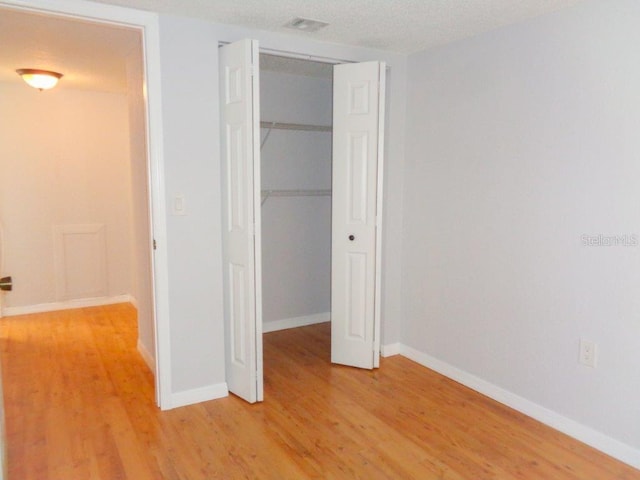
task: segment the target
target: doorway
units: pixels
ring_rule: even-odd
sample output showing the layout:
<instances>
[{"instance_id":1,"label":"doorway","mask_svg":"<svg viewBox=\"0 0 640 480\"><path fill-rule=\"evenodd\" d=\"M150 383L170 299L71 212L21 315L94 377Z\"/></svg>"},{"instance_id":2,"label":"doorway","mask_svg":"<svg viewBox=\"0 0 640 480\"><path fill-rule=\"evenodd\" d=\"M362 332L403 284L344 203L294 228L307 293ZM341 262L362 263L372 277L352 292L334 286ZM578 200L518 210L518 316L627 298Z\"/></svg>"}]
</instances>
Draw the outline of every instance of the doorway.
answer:
<instances>
[{"instance_id":1,"label":"doorway","mask_svg":"<svg viewBox=\"0 0 640 480\"><path fill-rule=\"evenodd\" d=\"M161 300L159 306L154 299L155 290L165 291L166 258L164 252L153 256L151 248L153 238L164 240L164 220L161 214L165 211L160 202L161 194L157 178L160 168L158 145L152 132L157 132L161 124L159 105L158 63L157 20L153 15L101 6L66 4L54 7L42 5L38 0L32 0L15 5L8 1L0 1L0 11L39 19L45 23L64 21L90 28L101 28L132 32L136 35L138 45L136 52L123 70L127 70L130 93L124 102L128 108L124 122L131 128L129 144L127 148L136 159L130 166L129 184L136 186L131 191L131 234L134 238L130 251L137 260L133 266L135 280L130 292L135 298L140 316L141 325L138 347L154 374L156 385L156 401L161 407L168 404L169 382L160 382L162 376L166 378L168 358L159 344L165 335L166 309ZM80 82L88 76L66 75L70 84ZM61 120L52 115L48 117L54 127ZM65 31L64 39L68 40L72 35ZM155 214L151 223L151 203ZM74 218L75 226L81 223ZM48 178L52 184L56 178ZM82 206L78 199L77 209ZM20 84L19 88L30 88ZM101 115L96 111L91 115ZM146 88L147 96L142 95ZM8 256L5 248L5 261Z\"/></svg>"},{"instance_id":2,"label":"doorway","mask_svg":"<svg viewBox=\"0 0 640 480\"><path fill-rule=\"evenodd\" d=\"M263 333L329 322L331 317L331 198L333 64L264 54L260 54L261 176L262 294ZM303 336L290 331L287 336L279 336L282 349L305 348L305 344L283 346L283 340L313 342L313 337ZM270 361L276 361L276 355L265 337L264 361L265 367L265 382L269 382ZM315 349L322 349L323 358L328 362L330 355L330 343L314 341Z\"/></svg>"},{"instance_id":3,"label":"doorway","mask_svg":"<svg viewBox=\"0 0 640 480\"><path fill-rule=\"evenodd\" d=\"M263 333L330 321L331 273L331 171L333 68L332 64L260 54L261 177L262 275Z\"/></svg>"},{"instance_id":4,"label":"doorway","mask_svg":"<svg viewBox=\"0 0 640 480\"><path fill-rule=\"evenodd\" d=\"M331 180L331 362L362 368L379 367L380 299L380 264L381 240L385 67L383 61L334 65ZM244 40L222 46L220 50L221 137L222 151L224 232L223 239L225 302L225 332L227 383L231 392L250 402L261 401L263 397L262 331L263 327L262 201L271 197L270 189L261 189L262 167L261 160L259 48L256 40ZM286 189L272 189L286 197L302 196L304 190L313 190L316 194L323 189ZM282 122L288 124L283 130L310 130L324 127L319 125ZM276 126L271 119L271 131Z\"/></svg>"}]
</instances>

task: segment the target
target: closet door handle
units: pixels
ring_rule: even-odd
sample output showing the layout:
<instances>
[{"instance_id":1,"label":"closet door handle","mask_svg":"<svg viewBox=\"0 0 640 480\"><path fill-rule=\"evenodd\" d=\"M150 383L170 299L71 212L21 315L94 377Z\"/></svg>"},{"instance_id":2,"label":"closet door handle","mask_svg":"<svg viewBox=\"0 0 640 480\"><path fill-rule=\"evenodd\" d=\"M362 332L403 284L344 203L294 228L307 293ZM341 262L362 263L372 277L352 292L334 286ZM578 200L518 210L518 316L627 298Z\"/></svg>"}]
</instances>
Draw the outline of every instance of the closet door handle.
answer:
<instances>
[{"instance_id":1,"label":"closet door handle","mask_svg":"<svg viewBox=\"0 0 640 480\"><path fill-rule=\"evenodd\" d=\"M354 241L355 240L355 236L353 235L349 235L348 239L351 241Z\"/></svg>"}]
</instances>

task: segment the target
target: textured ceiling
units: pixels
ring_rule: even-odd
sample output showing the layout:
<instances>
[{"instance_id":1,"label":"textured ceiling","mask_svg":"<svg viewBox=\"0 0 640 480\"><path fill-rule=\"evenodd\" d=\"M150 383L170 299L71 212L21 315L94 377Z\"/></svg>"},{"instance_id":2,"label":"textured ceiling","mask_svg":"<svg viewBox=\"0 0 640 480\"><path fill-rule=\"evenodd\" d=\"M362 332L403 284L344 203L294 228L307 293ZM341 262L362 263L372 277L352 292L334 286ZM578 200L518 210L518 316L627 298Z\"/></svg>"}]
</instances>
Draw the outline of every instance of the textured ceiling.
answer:
<instances>
[{"instance_id":1,"label":"textured ceiling","mask_svg":"<svg viewBox=\"0 0 640 480\"><path fill-rule=\"evenodd\" d=\"M403 53L411 53L453 41L556 10L578 3L583 0L99 0L100 2L166 13L197 17L222 23L238 25L271 31L294 34L325 41L388 50ZM300 32L282 27L295 17L302 17L328 22L329 26L315 33Z\"/></svg>"},{"instance_id":2,"label":"textured ceiling","mask_svg":"<svg viewBox=\"0 0 640 480\"><path fill-rule=\"evenodd\" d=\"M290 34L313 39L407 53L416 52L576 4L583 0L97 0L105 3L179 15L196 17L213 21ZM55 70L65 74L60 86L117 92L126 92L126 56L140 53L140 34L136 30L0 8L0 81L20 82L15 68L35 68ZM287 61L274 57L264 57L264 68L311 76L328 76L327 66L294 60ZM329 26L317 32L307 33L282 27L295 17L304 17L329 22Z\"/></svg>"},{"instance_id":3,"label":"textured ceiling","mask_svg":"<svg viewBox=\"0 0 640 480\"><path fill-rule=\"evenodd\" d=\"M22 81L14 70L18 68L33 68L57 71L64 75L57 88L67 87L112 92L125 92L127 88L126 63L127 55L141 55L141 35L137 30L29 13L0 8L0 81L17 82Z\"/></svg>"}]
</instances>

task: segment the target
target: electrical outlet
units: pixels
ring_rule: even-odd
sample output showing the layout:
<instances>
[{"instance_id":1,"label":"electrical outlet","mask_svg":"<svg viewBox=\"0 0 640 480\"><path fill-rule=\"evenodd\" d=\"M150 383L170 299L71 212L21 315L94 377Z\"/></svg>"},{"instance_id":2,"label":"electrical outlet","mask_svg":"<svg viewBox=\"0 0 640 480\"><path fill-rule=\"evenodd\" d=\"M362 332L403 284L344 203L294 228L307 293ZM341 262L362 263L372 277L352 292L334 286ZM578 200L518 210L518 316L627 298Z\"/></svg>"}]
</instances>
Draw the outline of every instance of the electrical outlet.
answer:
<instances>
[{"instance_id":1,"label":"electrical outlet","mask_svg":"<svg viewBox=\"0 0 640 480\"><path fill-rule=\"evenodd\" d=\"M594 368L596 367L596 363L597 345L593 342L589 340L582 339L580 340L579 363Z\"/></svg>"}]
</instances>

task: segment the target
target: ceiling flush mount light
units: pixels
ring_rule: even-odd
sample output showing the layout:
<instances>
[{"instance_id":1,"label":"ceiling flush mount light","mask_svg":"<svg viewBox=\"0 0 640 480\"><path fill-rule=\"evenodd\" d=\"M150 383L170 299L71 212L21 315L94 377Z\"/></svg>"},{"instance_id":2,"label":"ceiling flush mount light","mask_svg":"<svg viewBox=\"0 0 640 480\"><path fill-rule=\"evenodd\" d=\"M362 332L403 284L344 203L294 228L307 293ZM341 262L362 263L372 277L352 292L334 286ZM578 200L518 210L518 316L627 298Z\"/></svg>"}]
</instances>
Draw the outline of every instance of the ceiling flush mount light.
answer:
<instances>
[{"instance_id":1,"label":"ceiling flush mount light","mask_svg":"<svg viewBox=\"0 0 640 480\"><path fill-rule=\"evenodd\" d=\"M16 71L27 84L42 91L44 90L53 88L58 82L63 75L59 73L51 71L35 69L17 69Z\"/></svg>"},{"instance_id":2,"label":"ceiling flush mount light","mask_svg":"<svg viewBox=\"0 0 640 480\"><path fill-rule=\"evenodd\" d=\"M298 30L308 32L315 32L329 25L328 23L323 22L315 20L307 19L298 17L289 22L284 25L284 27Z\"/></svg>"}]
</instances>

